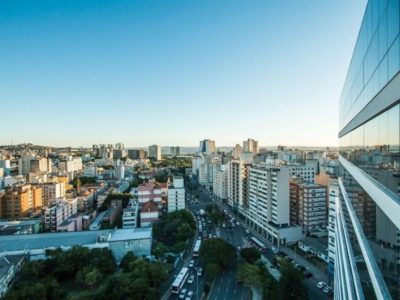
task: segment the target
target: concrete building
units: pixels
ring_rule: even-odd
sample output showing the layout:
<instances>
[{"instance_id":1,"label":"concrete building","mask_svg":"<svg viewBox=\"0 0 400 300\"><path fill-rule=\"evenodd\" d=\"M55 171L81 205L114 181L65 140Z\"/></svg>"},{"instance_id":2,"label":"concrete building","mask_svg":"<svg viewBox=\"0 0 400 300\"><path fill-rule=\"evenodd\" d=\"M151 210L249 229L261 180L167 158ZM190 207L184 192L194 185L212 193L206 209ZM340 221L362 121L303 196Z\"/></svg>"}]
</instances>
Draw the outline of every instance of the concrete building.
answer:
<instances>
[{"instance_id":1,"label":"concrete building","mask_svg":"<svg viewBox=\"0 0 400 300\"><path fill-rule=\"evenodd\" d=\"M306 231L311 231L314 229L325 229L327 224L327 188L321 185L308 183L290 182L290 220L291 224L296 224L302 227Z\"/></svg>"},{"instance_id":2,"label":"concrete building","mask_svg":"<svg viewBox=\"0 0 400 300\"><path fill-rule=\"evenodd\" d=\"M228 164L224 165L214 165L213 176L213 194L221 201L226 201L228 198Z\"/></svg>"},{"instance_id":3,"label":"concrete building","mask_svg":"<svg viewBox=\"0 0 400 300\"><path fill-rule=\"evenodd\" d=\"M171 146L170 149L170 155L173 156L179 156L181 154L180 147L178 146Z\"/></svg>"},{"instance_id":4,"label":"concrete building","mask_svg":"<svg viewBox=\"0 0 400 300\"><path fill-rule=\"evenodd\" d=\"M248 181L249 185L248 190L249 208L246 215L247 223L263 236L278 246L296 242L302 238L302 231L300 226L290 225L289 202L289 184L290 178L289 173L289 169L285 167L279 167L268 166L264 164L259 164L248 167Z\"/></svg>"},{"instance_id":5,"label":"concrete building","mask_svg":"<svg viewBox=\"0 0 400 300\"><path fill-rule=\"evenodd\" d=\"M212 187L213 183L213 175L214 165L219 163L222 161L218 155L210 154L197 154L192 161L192 173L195 177L200 185L208 187Z\"/></svg>"},{"instance_id":6,"label":"concrete building","mask_svg":"<svg viewBox=\"0 0 400 300\"><path fill-rule=\"evenodd\" d=\"M63 182L56 183L52 182L50 183L46 183L38 185L38 186L42 188L43 194L42 192L43 206L48 206L51 200L62 198L65 198L65 183Z\"/></svg>"},{"instance_id":7,"label":"concrete building","mask_svg":"<svg viewBox=\"0 0 400 300\"><path fill-rule=\"evenodd\" d=\"M131 200L128 205L123 211L122 220L122 228L126 229L135 228L137 227L139 212L139 206L138 202Z\"/></svg>"},{"instance_id":8,"label":"concrete building","mask_svg":"<svg viewBox=\"0 0 400 300\"><path fill-rule=\"evenodd\" d=\"M5 193L0 198L0 217L7 219L19 219L23 217L28 216L29 214L38 210L43 206L42 197L42 189L39 187L32 186L29 184L24 185L19 185L13 186L6 188Z\"/></svg>"},{"instance_id":9,"label":"concrete building","mask_svg":"<svg viewBox=\"0 0 400 300\"><path fill-rule=\"evenodd\" d=\"M152 227L148 228L122 229L94 231L66 232L34 234L21 236L11 235L0 238L0 256L6 255L16 255L27 254L31 260L43 259L47 258L45 254L46 249L53 249L60 248L66 250L74 246L78 245L90 248L109 248L112 252L118 264L125 254L131 251L138 257L151 255L152 237Z\"/></svg>"},{"instance_id":10,"label":"concrete building","mask_svg":"<svg viewBox=\"0 0 400 300\"><path fill-rule=\"evenodd\" d=\"M149 182L139 185L137 189L138 202L141 204L151 201L155 202L157 204L161 204L162 200L162 198L167 196L168 188L168 184L166 183L160 183L153 181L149 181Z\"/></svg>"},{"instance_id":11,"label":"concrete building","mask_svg":"<svg viewBox=\"0 0 400 300\"><path fill-rule=\"evenodd\" d=\"M141 159L146 159L147 157L147 152L145 150L129 149L128 152L128 156L129 158L134 160Z\"/></svg>"},{"instance_id":12,"label":"concrete building","mask_svg":"<svg viewBox=\"0 0 400 300\"><path fill-rule=\"evenodd\" d=\"M159 145L153 145L149 146L149 158L152 158L158 161L161 160L162 156L161 155L161 146Z\"/></svg>"},{"instance_id":13,"label":"concrete building","mask_svg":"<svg viewBox=\"0 0 400 300\"><path fill-rule=\"evenodd\" d=\"M81 171L83 167L82 162L82 158L80 157L74 157L70 156L65 160L59 161L58 165L58 169L61 171L69 173L73 173L76 172Z\"/></svg>"},{"instance_id":14,"label":"concrete building","mask_svg":"<svg viewBox=\"0 0 400 300\"><path fill-rule=\"evenodd\" d=\"M28 175L31 170L31 161L35 158L32 156L26 156L18 159L18 174L21 175Z\"/></svg>"},{"instance_id":15,"label":"concrete building","mask_svg":"<svg viewBox=\"0 0 400 300\"><path fill-rule=\"evenodd\" d=\"M217 152L216 146L215 145L215 141L207 139L200 141L200 143L198 151L199 153L210 154L216 154Z\"/></svg>"},{"instance_id":16,"label":"concrete building","mask_svg":"<svg viewBox=\"0 0 400 300\"><path fill-rule=\"evenodd\" d=\"M289 172L290 176L304 181L310 183L314 183L315 179L316 174L317 176L317 164L313 162L308 162L310 163L302 165L300 164L295 164L287 165Z\"/></svg>"},{"instance_id":17,"label":"concrete building","mask_svg":"<svg viewBox=\"0 0 400 300\"><path fill-rule=\"evenodd\" d=\"M142 205L140 212L140 227L147 227L152 226L152 223L158 220L159 217L158 206L155 202L151 201L148 201Z\"/></svg>"},{"instance_id":18,"label":"concrete building","mask_svg":"<svg viewBox=\"0 0 400 300\"><path fill-rule=\"evenodd\" d=\"M243 161L237 160L233 160L228 163L228 205L232 207L236 211L243 215L245 215L248 208L248 167Z\"/></svg>"},{"instance_id":19,"label":"concrete building","mask_svg":"<svg viewBox=\"0 0 400 300\"><path fill-rule=\"evenodd\" d=\"M232 151L232 155L233 159L238 160L236 159L240 159L241 154L243 150L241 146L239 145L241 144L236 144Z\"/></svg>"},{"instance_id":20,"label":"concrete building","mask_svg":"<svg viewBox=\"0 0 400 300\"><path fill-rule=\"evenodd\" d=\"M0 221L0 236L6 235L10 235L14 234L18 235L31 234L39 233L41 231L42 227L42 220L40 219L21 219L23 220L4 221Z\"/></svg>"},{"instance_id":21,"label":"concrete building","mask_svg":"<svg viewBox=\"0 0 400 300\"><path fill-rule=\"evenodd\" d=\"M249 138L245 141L243 141L243 152L250 152L254 154L252 155L255 155L259 153L259 148L258 141Z\"/></svg>"},{"instance_id":22,"label":"concrete building","mask_svg":"<svg viewBox=\"0 0 400 300\"><path fill-rule=\"evenodd\" d=\"M47 158L35 158L30 161L30 172L36 173L39 172L51 172L51 160Z\"/></svg>"},{"instance_id":23,"label":"concrete building","mask_svg":"<svg viewBox=\"0 0 400 300\"><path fill-rule=\"evenodd\" d=\"M125 177L125 167L123 162L118 159L116 162L116 165L114 166L115 174L115 178L118 180L123 180Z\"/></svg>"},{"instance_id":24,"label":"concrete building","mask_svg":"<svg viewBox=\"0 0 400 300\"><path fill-rule=\"evenodd\" d=\"M59 228L62 223L69 218L77 214L77 199L70 199L66 200L62 199L56 199L52 201L51 206L47 206L42 208L43 220L44 230L47 231L54 232L59 231ZM81 224L80 229L83 228ZM79 224L75 225L79 227ZM79 222L82 224L82 221ZM75 221L78 222L80 221Z\"/></svg>"},{"instance_id":25,"label":"concrete building","mask_svg":"<svg viewBox=\"0 0 400 300\"><path fill-rule=\"evenodd\" d=\"M168 212L173 212L178 210L185 209L185 194L184 181L183 177L179 176L175 176L173 177L173 181L168 187Z\"/></svg>"},{"instance_id":26,"label":"concrete building","mask_svg":"<svg viewBox=\"0 0 400 300\"><path fill-rule=\"evenodd\" d=\"M4 176L10 176L11 174L11 163L9 159L1 159L0 162L0 169L1 167L4 171Z\"/></svg>"}]
</instances>

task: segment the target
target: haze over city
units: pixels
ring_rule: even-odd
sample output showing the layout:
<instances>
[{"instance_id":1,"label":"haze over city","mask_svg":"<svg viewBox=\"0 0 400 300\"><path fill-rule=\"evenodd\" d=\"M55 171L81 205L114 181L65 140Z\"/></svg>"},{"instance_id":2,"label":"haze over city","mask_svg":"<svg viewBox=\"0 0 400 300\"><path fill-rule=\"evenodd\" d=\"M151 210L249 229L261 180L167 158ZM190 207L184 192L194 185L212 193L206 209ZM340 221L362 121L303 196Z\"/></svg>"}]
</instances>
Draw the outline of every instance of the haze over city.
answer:
<instances>
[{"instance_id":1,"label":"haze over city","mask_svg":"<svg viewBox=\"0 0 400 300\"><path fill-rule=\"evenodd\" d=\"M279 145L337 146L338 101L365 6L367 1L203 1L194 3L190 1L42 1L0 1L0 56L3 63L0 69L0 95L2 111L9 111L0 118L1 127L0 144L31 142L35 144L58 146L89 146L94 143L123 142L128 146L145 146L155 143L167 145L197 146L198 140L207 137L217 141L218 146L233 145L250 136L257 138L262 146Z\"/></svg>"}]
</instances>

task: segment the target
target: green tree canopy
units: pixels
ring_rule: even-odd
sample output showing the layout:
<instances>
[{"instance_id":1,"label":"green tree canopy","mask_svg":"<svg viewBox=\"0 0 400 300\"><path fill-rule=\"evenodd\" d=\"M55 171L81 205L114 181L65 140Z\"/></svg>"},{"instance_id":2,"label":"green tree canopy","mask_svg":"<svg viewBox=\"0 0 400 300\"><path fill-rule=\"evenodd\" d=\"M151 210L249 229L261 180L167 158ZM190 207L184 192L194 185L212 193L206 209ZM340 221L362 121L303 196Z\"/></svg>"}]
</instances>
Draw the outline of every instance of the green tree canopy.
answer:
<instances>
[{"instance_id":1,"label":"green tree canopy","mask_svg":"<svg viewBox=\"0 0 400 300\"><path fill-rule=\"evenodd\" d=\"M257 248L253 247L247 247L242 249L241 248L240 254L243 259L247 262L249 263L253 263L259 259L261 258L261 254L259 250Z\"/></svg>"}]
</instances>

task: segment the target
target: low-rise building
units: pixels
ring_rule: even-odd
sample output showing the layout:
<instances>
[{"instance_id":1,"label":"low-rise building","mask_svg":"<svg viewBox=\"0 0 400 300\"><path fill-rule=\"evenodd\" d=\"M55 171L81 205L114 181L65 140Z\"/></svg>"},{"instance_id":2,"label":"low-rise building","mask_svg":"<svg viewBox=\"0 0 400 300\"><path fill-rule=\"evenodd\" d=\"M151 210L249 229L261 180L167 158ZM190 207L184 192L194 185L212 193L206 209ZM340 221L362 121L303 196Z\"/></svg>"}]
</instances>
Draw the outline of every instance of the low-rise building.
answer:
<instances>
[{"instance_id":1,"label":"low-rise building","mask_svg":"<svg viewBox=\"0 0 400 300\"><path fill-rule=\"evenodd\" d=\"M143 227L148 227L158 220L159 215L158 206L155 202L151 201L147 201L149 202L144 203L142 207L141 206L140 217L140 226Z\"/></svg>"},{"instance_id":2,"label":"low-rise building","mask_svg":"<svg viewBox=\"0 0 400 300\"><path fill-rule=\"evenodd\" d=\"M19 255L10 255L0 256L0 298L3 298L12 285L15 279L20 273L22 269L23 262L25 261L25 257L24 253Z\"/></svg>"},{"instance_id":3,"label":"low-rise building","mask_svg":"<svg viewBox=\"0 0 400 300\"><path fill-rule=\"evenodd\" d=\"M135 201L131 200L127 206L123 211L122 218L122 228L127 229L132 228L136 228L137 226L139 211L139 204Z\"/></svg>"}]
</instances>

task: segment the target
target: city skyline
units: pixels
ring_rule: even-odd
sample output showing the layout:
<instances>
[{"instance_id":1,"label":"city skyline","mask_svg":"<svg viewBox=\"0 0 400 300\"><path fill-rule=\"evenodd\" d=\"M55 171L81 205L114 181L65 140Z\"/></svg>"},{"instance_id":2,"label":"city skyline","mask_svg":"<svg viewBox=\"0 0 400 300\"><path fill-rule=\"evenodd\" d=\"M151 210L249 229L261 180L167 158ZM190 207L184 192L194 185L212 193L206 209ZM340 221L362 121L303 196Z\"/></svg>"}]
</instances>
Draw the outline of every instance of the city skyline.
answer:
<instances>
[{"instance_id":1,"label":"city skyline","mask_svg":"<svg viewBox=\"0 0 400 300\"><path fill-rule=\"evenodd\" d=\"M215 140L219 146L233 146L248 137L254 137L263 145L338 146L338 101L365 7L366 1L307 2L289 1L284 4L256 1L249 3L216 3L209 1L195 4L186 2L128 2L108 3L96 1L72 4L68 1L44 1L39 5L32 1L3 1L0 5L0 36L5 46L0 48L0 55L7 63L0 70L0 95L3 110L10 112L1 116L0 125L8 129L0 134L0 144L17 144L25 142L42 145L61 146L88 146L103 142L123 142L131 147L152 144L189 146L194 147L205 137Z\"/></svg>"}]
</instances>

